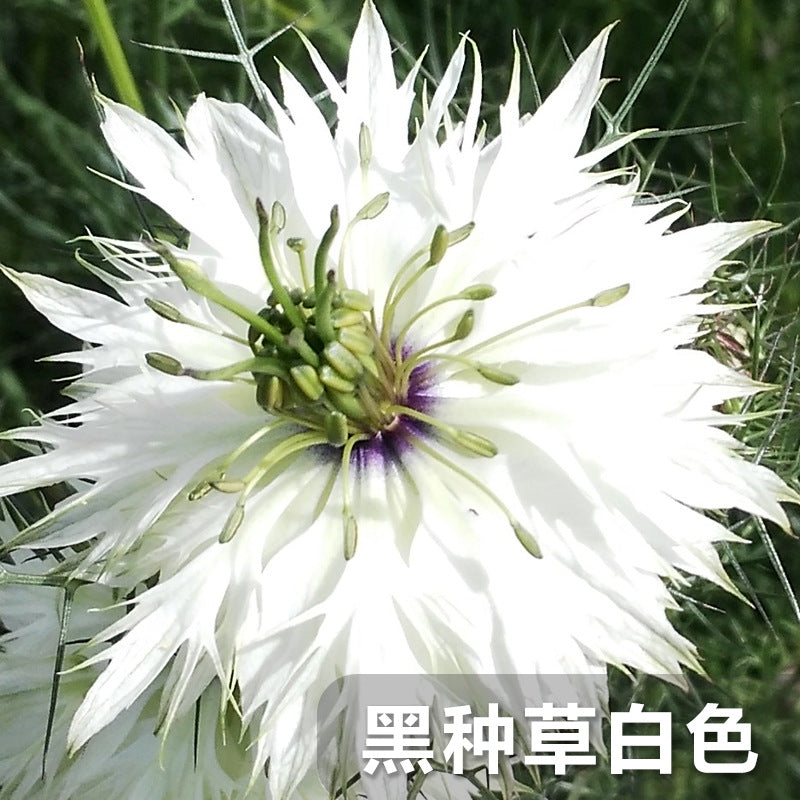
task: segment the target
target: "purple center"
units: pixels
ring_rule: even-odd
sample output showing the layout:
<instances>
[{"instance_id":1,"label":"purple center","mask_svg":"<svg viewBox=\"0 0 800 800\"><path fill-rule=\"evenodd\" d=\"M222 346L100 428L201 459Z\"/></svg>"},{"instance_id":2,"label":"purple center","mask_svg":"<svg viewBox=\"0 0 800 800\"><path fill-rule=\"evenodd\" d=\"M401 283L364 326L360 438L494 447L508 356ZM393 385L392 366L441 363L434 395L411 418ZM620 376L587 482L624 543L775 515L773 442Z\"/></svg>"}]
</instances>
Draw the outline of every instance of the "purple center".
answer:
<instances>
[{"instance_id":1,"label":"purple center","mask_svg":"<svg viewBox=\"0 0 800 800\"><path fill-rule=\"evenodd\" d=\"M357 442L352 449L351 464L358 471L377 468L385 469L398 462L404 453L413 447L408 435L423 437L427 437L430 426L425 423L406 415L398 415L388 428L376 433L369 439ZM418 412L429 413L434 408L437 399L433 392L434 383L429 363L421 363L409 373L407 394L397 402ZM325 444L311 448L317 457L325 461L341 461L341 447Z\"/></svg>"}]
</instances>

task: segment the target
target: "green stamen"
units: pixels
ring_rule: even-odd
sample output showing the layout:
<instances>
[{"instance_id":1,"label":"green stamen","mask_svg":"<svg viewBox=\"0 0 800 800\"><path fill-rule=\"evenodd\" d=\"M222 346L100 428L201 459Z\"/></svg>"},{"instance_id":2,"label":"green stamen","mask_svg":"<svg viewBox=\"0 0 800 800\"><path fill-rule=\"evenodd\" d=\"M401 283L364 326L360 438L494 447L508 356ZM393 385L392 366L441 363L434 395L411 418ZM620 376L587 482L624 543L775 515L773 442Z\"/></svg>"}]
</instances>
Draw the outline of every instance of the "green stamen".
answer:
<instances>
[{"instance_id":1,"label":"green stamen","mask_svg":"<svg viewBox=\"0 0 800 800\"><path fill-rule=\"evenodd\" d=\"M490 440L477 434L459 429L429 415L409 407L397 404L389 406L386 411L393 414L408 416L425 423L433 428L446 439L459 445L473 454L489 458L496 456L499 449Z\"/></svg>"},{"instance_id":2,"label":"green stamen","mask_svg":"<svg viewBox=\"0 0 800 800\"><path fill-rule=\"evenodd\" d=\"M145 356L146 363L153 368L168 375L175 376L180 376L185 374L182 364L176 359L166 354L155 352L147 352Z\"/></svg>"},{"instance_id":3,"label":"green stamen","mask_svg":"<svg viewBox=\"0 0 800 800\"><path fill-rule=\"evenodd\" d=\"M493 296L497 292L492 286L485 284L479 284L467 288L457 294L446 296L435 301L424 307L410 317L408 321L400 331L397 337L395 348L395 358L398 365L402 358L402 354L405 338L410 330L422 317L438 307L451 302L466 300L475 301L482 301Z\"/></svg>"},{"instance_id":4,"label":"green stamen","mask_svg":"<svg viewBox=\"0 0 800 800\"><path fill-rule=\"evenodd\" d=\"M252 492L270 472L284 460L317 444L322 444L326 442L326 438L317 433L305 432L290 437L279 444L243 479L239 497L223 527L219 537L219 543L225 543L231 540L241 526L244 518L246 502Z\"/></svg>"},{"instance_id":5,"label":"green stamen","mask_svg":"<svg viewBox=\"0 0 800 800\"><path fill-rule=\"evenodd\" d=\"M465 470L412 434L406 433L407 438L419 449L441 463L477 488L483 493L496 505L506 518L519 541L531 555L537 558L541 558L541 552L532 535L513 515L499 497L484 484Z\"/></svg>"},{"instance_id":6,"label":"green stamen","mask_svg":"<svg viewBox=\"0 0 800 800\"><path fill-rule=\"evenodd\" d=\"M429 355L428 361L436 360L461 364L468 368L477 372L488 381L501 385L510 386L515 385L520 381L519 377L507 371L495 366L475 361L459 355L453 354L438 353Z\"/></svg>"},{"instance_id":7,"label":"green stamen","mask_svg":"<svg viewBox=\"0 0 800 800\"><path fill-rule=\"evenodd\" d=\"M174 323L187 325L228 339L241 344L247 344L246 340L227 331L222 330L189 318L184 315L178 308L171 304L163 301L151 298L145 298L144 302L150 309L160 317Z\"/></svg>"},{"instance_id":8,"label":"green stamen","mask_svg":"<svg viewBox=\"0 0 800 800\"><path fill-rule=\"evenodd\" d=\"M531 319L498 334L462 352L462 355L469 355L496 343L525 329L532 326L569 312L583 308L594 307L605 307L617 302L625 297L628 293L630 285L625 284L602 292L586 300L563 307Z\"/></svg>"},{"instance_id":9,"label":"green stamen","mask_svg":"<svg viewBox=\"0 0 800 800\"><path fill-rule=\"evenodd\" d=\"M342 505L343 527L343 544L344 558L349 561L355 554L358 533L357 522L350 509L349 474L350 460L353 448L358 442L367 439L367 435L357 434L349 438L342 449L341 467L343 500Z\"/></svg>"}]
</instances>

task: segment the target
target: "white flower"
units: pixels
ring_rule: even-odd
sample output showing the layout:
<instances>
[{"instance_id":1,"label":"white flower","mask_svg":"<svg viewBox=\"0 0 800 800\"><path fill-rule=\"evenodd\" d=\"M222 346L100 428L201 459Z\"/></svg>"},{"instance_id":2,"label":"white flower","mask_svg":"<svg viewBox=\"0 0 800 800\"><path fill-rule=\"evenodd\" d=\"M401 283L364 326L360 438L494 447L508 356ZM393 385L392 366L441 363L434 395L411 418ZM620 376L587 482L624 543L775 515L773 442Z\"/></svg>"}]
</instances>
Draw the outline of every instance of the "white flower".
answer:
<instances>
[{"instance_id":1,"label":"white flower","mask_svg":"<svg viewBox=\"0 0 800 800\"><path fill-rule=\"evenodd\" d=\"M335 134L293 74L281 67L282 104L264 87L275 120L271 129L243 106L199 97L185 117L185 148L134 111L104 99L105 139L145 195L191 232L187 247L93 238L110 269L91 268L119 295L117 300L39 276L6 272L50 321L92 346L61 357L84 366L69 390L75 403L10 437L40 444L48 451L0 469L2 494L67 480L77 492L18 538L17 544L57 547L89 542L74 558L76 573L128 589L151 582L101 637L113 643L88 662L109 661L75 714L69 740L79 749L140 699L166 667L166 730L214 677L235 692L275 797L286 797L315 764L314 717L317 699L326 684L345 673L603 673L608 663L674 676L698 663L693 645L675 632L665 614L675 604L664 582L685 583L687 573L729 585L712 544L733 536L702 510L736 507L787 526L779 501L798 499L774 474L741 458L718 404L763 388L692 347L702 316L716 313L700 290L729 253L771 226L766 223L713 224L669 233L684 206L641 198L635 171L599 172L598 163L632 137L577 155L603 84L600 74L608 30L597 36L535 115L520 115L518 58L496 138L488 143L479 122L481 75L477 49L471 99L463 123L450 116L470 40L462 39L410 142L408 128L419 64L398 87L385 28L369 0L354 37L344 90L309 43L307 48L337 108Z\"/></svg>"},{"instance_id":2,"label":"white flower","mask_svg":"<svg viewBox=\"0 0 800 800\"><path fill-rule=\"evenodd\" d=\"M188 697L189 709L162 741L156 733L160 720L159 697L166 683L161 675L127 709L116 717L104 731L76 754L68 754L67 733L69 722L101 670L97 667L81 668L84 644L125 613L115 602L121 598L110 587L97 584L78 588L71 603L60 679L51 718L50 707L63 607L63 591L48 586L0 584L0 614L4 632L0 636L0 799L5 800L71 800L107 800L114 797L129 800L222 800L226 798L263 798L267 792L263 777L246 792L253 767L244 742L240 742L234 716L229 716L230 731L224 742L219 724L220 686L214 681L197 700ZM3 566L2 578L34 570L38 574L57 567L57 560L25 554L15 567Z\"/></svg>"}]
</instances>

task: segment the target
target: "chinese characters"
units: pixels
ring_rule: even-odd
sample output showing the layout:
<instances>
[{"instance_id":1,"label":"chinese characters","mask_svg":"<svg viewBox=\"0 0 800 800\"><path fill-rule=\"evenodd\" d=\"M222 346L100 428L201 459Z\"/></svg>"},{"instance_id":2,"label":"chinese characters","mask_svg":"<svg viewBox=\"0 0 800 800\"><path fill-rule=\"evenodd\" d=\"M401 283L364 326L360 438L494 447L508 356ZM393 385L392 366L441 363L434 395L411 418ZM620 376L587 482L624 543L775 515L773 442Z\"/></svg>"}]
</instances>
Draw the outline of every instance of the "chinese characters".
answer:
<instances>
[{"instance_id":1,"label":"chinese characters","mask_svg":"<svg viewBox=\"0 0 800 800\"><path fill-rule=\"evenodd\" d=\"M590 752L590 723L597 716L594 708L581 707L574 701L560 707L545 701L540 707L525 707L527 752L519 754L515 749L522 739L515 736L515 717L500 715L498 703L489 703L486 715L473 715L470 705L445 707L442 729L446 739L442 752L445 766L458 776L464 773L466 754L485 761L489 774L498 775L500 757L522 756L525 765L551 765L556 775L564 775L568 766L596 765L596 755ZM424 705L388 706L367 707L367 740L361 756L366 762L365 772L371 776L382 766L389 775L397 771L396 760L406 774L412 773L415 763L424 774L430 772L434 751L431 739L430 708ZM669 775L672 764L672 716L670 712L646 712L641 704L633 703L629 711L610 713L610 767L612 775L635 770L652 770ZM747 773L755 767L758 755L751 751L751 725L741 722L742 709L721 707L709 702L700 713L686 725L694 740L694 766L702 773ZM736 760L722 761L707 757L714 753L740 753ZM636 755L641 748L647 748L648 756Z\"/></svg>"}]
</instances>

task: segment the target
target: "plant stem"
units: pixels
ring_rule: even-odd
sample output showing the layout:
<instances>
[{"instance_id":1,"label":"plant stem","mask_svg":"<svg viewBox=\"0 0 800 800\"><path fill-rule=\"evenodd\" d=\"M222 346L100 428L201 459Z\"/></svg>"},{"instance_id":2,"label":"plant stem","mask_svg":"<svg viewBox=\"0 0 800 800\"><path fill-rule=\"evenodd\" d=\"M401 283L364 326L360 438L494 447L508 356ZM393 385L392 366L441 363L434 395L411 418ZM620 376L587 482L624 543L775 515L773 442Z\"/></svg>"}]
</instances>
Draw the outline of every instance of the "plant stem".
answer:
<instances>
[{"instance_id":1,"label":"plant stem","mask_svg":"<svg viewBox=\"0 0 800 800\"><path fill-rule=\"evenodd\" d=\"M92 28L99 41L104 58L121 101L140 113L144 113L144 106L107 7L105 0L83 0L88 14Z\"/></svg>"}]
</instances>

